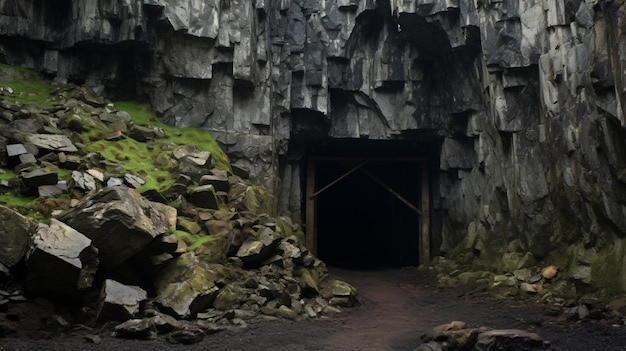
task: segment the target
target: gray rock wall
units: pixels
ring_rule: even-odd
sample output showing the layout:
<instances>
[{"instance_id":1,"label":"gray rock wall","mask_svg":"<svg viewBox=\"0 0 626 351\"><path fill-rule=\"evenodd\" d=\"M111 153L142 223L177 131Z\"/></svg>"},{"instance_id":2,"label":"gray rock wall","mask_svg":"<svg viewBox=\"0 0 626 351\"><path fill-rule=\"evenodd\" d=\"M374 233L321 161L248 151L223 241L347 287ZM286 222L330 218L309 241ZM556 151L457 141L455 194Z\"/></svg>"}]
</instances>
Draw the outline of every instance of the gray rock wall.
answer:
<instances>
[{"instance_id":1,"label":"gray rock wall","mask_svg":"<svg viewBox=\"0 0 626 351\"><path fill-rule=\"evenodd\" d=\"M208 128L236 162L248 167L259 181L275 187L279 210L299 220L301 215L304 147L306 140L321 138L409 139L424 135L437 139L439 172L433 189L434 251L454 256L466 251L478 254L477 263L497 270L504 254L531 252L536 260L559 265L586 285L626 291L626 241L626 132L624 71L626 67L626 5L621 1L581 0L495 0L478 2L466 0L342 0L332 1L282 0L142 0L64 0L53 6L30 0L0 0L0 51L5 61L35 68L58 79L82 82L115 98L149 98L156 112L171 124Z\"/></svg>"}]
</instances>

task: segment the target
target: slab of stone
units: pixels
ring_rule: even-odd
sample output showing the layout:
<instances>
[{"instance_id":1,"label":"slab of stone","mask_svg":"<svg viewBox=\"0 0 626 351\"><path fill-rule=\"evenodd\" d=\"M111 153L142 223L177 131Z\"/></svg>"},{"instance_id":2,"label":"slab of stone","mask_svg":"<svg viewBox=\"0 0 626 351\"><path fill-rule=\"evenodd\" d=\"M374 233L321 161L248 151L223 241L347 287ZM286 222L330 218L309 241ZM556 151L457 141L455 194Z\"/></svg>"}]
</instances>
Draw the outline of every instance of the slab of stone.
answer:
<instances>
[{"instance_id":1,"label":"slab of stone","mask_svg":"<svg viewBox=\"0 0 626 351\"><path fill-rule=\"evenodd\" d=\"M540 338L538 334L516 329L504 329L502 330L492 330L480 333L477 338L475 348L482 350L526 350L543 349L546 345L544 341Z\"/></svg>"},{"instance_id":2,"label":"slab of stone","mask_svg":"<svg viewBox=\"0 0 626 351\"><path fill-rule=\"evenodd\" d=\"M51 197L55 197L63 194L67 192L68 189L66 184L64 183L59 183L55 185L43 185L38 187L38 196L41 198Z\"/></svg>"},{"instance_id":3,"label":"slab of stone","mask_svg":"<svg viewBox=\"0 0 626 351\"><path fill-rule=\"evenodd\" d=\"M200 178L199 183L201 185L213 185L216 191L229 192L230 188L230 185L228 180L228 176L224 173L224 174L215 175L217 174L204 175Z\"/></svg>"},{"instance_id":4,"label":"slab of stone","mask_svg":"<svg viewBox=\"0 0 626 351\"><path fill-rule=\"evenodd\" d=\"M76 147L67 136L59 134L34 134L29 137L28 141L38 147L39 149L51 151L76 152L79 150Z\"/></svg>"},{"instance_id":5,"label":"slab of stone","mask_svg":"<svg viewBox=\"0 0 626 351\"><path fill-rule=\"evenodd\" d=\"M202 185L204 186L199 186L192 189L189 194L189 201L193 204L199 207L210 209L218 209L219 202L213 185Z\"/></svg>"},{"instance_id":6,"label":"slab of stone","mask_svg":"<svg viewBox=\"0 0 626 351\"><path fill-rule=\"evenodd\" d=\"M43 169L36 169L28 172L24 172L20 174L20 178L24 187L28 189L34 188L35 189L40 186L45 185L56 185L59 179L58 177L58 173L54 171L47 171Z\"/></svg>"},{"instance_id":7,"label":"slab of stone","mask_svg":"<svg viewBox=\"0 0 626 351\"><path fill-rule=\"evenodd\" d=\"M130 286L122 284L114 280L106 279L101 290L97 312L97 319L103 321L113 320L123 322L136 316L140 311L141 304L147 299L147 292L138 286Z\"/></svg>"},{"instance_id":8,"label":"slab of stone","mask_svg":"<svg viewBox=\"0 0 626 351\"><path fill-rule=\"evenodd\" d=\"M19 162L22 164L37 164L37 159L33 154L29 153L25 153L18 156Z\"/></svg>"},{"instance_id":9,"label":"slab of stone","mask_svg":"<svg viewBox=\"0 0 626 351\"><path fill-rule=\"evenodd\" d=\"M8 144L10 145L6 145L6 149L7 157L11 158L14 157L18 156L29 152L26 149L23 144Z\"/></svg>"},{"instance_id":10,"label":"slab of stone","mask_svg":"<svg viewBox=\"0 0 626 351\"><path fill-rule=\"evenodd\" d=\"M91 240L73 228L55 219L51 219L50 226L40 223L36 233L33 238L33 250L29 253L26 263L27 268L26 281L27 290L34 295L51 296L66 298L78 296L92 286L93 280L99 264L98 251L92 244Z\"/></svg>"},{"instance_id":11,"label":"slab of stone","mask_svg":"<svg viewBox=\"0 0 626 351\"><path fill-rule=\"evenodd\" d=\"M187 157L190 161L199 166L205 166L211 163L212 157L211 153L207 151L201 151L197 149L194 145L185 145L177 148L173 151L172 155L178 160L180 160Z\"/></svg>"},{"instance_id":12,"label":"slab of stone","mask_svg":"<svg viewBox=\"0 0 626 351\"><path fill-rule=\"evenodd\" d=\"M126 173L124 176L124 183L128 186L132 188L136 189L144 185L145 181L141 178L130 173Z\"/></svg>"}]
</instances>

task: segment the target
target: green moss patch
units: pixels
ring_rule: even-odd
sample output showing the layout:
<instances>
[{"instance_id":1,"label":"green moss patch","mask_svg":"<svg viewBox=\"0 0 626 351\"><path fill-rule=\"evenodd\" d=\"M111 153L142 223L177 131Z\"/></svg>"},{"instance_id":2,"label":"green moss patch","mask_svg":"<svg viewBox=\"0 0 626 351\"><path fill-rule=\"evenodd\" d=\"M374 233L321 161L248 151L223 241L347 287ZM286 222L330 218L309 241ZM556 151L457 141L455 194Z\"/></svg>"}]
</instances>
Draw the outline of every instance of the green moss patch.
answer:
<instances>
[{"instance_id":1,"label":"green moss patch","mask_svg":"<svg viewBox=\"0 0 626 351\"><path fill-rule=\"evenodd\" d=\"M31 104L38 105L42 107L49 107L55 104L49 92L50 88L50 84L44 80L35 72L27 69L11 66L4 64L0 64L0 86L3 88L11 88L14 93L10 96L2 96L4 100L15 101L24 104Z\"/></svg>"},{"instance_id":2,"label":"green moss patch","mask_svg":"<svg viewBox=\"0 0 626 351\"><path fill-rule=\"evenodd\" d=\"M178 239L184 242L187 246L187 251L192 251L206 243L215 240L215 237L210 236L203 234L192 234L188 232L180 230L176 230L174 233Z\"/></svg>"},{"instance_id":3,"label":"green moss patch","mask_svg":"<svg viewBox=\"0 0 626 351\"><path fill-rule=\"evenodd\" d=\"M230 170L230 163L228 157L222 150L218 144L208 131L200 128L181 128L170 126L162 122L152 113L149 104L130 101L115 102L115 107L119 110L128 112L132 116L133 123L143 126L150 126L157 127L163 130L166 134L165 138L159 139L160 142L169 142L181 145L195 145L198 150L205 151L209 151L212 155L218 169Z\"/></svg>"},{"instance_id":4,"label":"green moss patch","mask_svg":"<svg viewBox=\"0 0 626 351\"><path fill-rule=\"evenodd\" d=\"M228 158L213 138L206 130L194 128L178 128L166 125L157 119L151 111L149 105L144 103L124 101L115 103L115 108L129 113L134 124L149 127L157 127L164 131L165 136L149 143L139 142L130 138L114 141L100 140L89 143L86 148L87 151L100 153L104 158L119 164L128 171L142 178L147 183L137 190L151 189L164 190L173 184L174 180L170 170L173 164L170 154L165 151L170 144L185 145L190 144L195 146L198 150L209 151L212 155L218 168L228 170L230 166ZM85 139L94 140L93 136L84 135Z\"/></svg>"}]
</instances>

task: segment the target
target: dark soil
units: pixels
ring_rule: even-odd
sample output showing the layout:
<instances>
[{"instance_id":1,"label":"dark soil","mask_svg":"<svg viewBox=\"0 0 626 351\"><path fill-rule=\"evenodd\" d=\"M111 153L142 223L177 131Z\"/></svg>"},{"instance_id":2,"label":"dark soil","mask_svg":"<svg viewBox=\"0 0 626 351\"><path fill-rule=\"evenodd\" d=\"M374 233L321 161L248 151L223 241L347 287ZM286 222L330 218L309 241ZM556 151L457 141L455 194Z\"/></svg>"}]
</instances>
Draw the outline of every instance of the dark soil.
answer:
<instances>
[{"instance_id":1,"label":"dark soil","mask_svg":"<svg viewBox=\"0 0 626 351\"><path fill-rule=\"evenodd\" d=\"M516 328L539 334L542 339L550 341L552 350L626 350L626 327L618 320L595 320L575 321L564 318L560 308L509 299L496 299L488 295L466 294L460 289L439 289L432 274L412 268L394 270L354 271L331 269L332 273L357 287L362 305L354 308L344 308L341 313L313 320L292 321L282 320L261 320L249 323L247 327L225 331L205 336L202 342L190 345L170 344L163 337L147 341L118 339L110 336L110 328L100 331L77 328L59 335L38 329L37 316L33 315L20 321L24 329L17 336L0 339L0 350L135 350L158 350L181 349L193 351L202 350L413 350L421 343L420 337L435 326L457 320L466 322L469 327L485 326L500 329ZM86 334L97 334L102 339L98 344L86 341Z\"/></svg>"}]
</instances>

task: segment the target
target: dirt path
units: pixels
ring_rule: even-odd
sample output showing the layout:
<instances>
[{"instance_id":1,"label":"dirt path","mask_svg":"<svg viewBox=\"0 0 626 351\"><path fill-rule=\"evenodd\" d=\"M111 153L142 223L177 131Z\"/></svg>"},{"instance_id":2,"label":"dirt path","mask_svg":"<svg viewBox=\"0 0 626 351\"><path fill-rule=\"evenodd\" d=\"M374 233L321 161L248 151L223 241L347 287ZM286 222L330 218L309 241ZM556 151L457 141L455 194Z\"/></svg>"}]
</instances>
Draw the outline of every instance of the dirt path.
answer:
<instances>
[{"instance_id":1,"label":"dirt path","mask_svg":"<svg viewBox=\"0 0 626 351\"><path fill-rule=\"evenodd\" d=\"M485 326L501 329L516 328L538 333L543 339L551 341L554 350L626 350L626 330L624 326L612 326L600 321L591 321L583 323L565 322L558 317L545 314L549 307L510 300L495 300L487 296L469 296L456 289L437 289L433 275L411 268L407 269L372 271L353 271L332 269L331 273L349 282L358 288L362 305L355 308L343 309L342 313L313 320L294 321L280 320L251 323L244 329L226 331L206 336L202 342L186 346L167 343L163 338L147 341L117 339L101 332L102 342L98 344L89 343L84 340L84 332L78 332L72 335L45 340L32 338L10 339L0 339L0 350L109 350L113 349L170 350L198 351L203 350L291 350L414 350L420 343L420 336L437 325L457 320L465 321L470 327Z\"/></svg>"}]
</instances>

